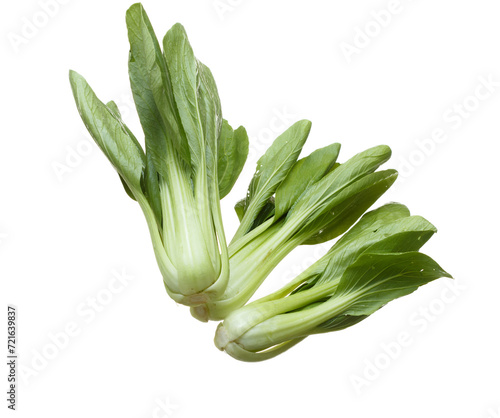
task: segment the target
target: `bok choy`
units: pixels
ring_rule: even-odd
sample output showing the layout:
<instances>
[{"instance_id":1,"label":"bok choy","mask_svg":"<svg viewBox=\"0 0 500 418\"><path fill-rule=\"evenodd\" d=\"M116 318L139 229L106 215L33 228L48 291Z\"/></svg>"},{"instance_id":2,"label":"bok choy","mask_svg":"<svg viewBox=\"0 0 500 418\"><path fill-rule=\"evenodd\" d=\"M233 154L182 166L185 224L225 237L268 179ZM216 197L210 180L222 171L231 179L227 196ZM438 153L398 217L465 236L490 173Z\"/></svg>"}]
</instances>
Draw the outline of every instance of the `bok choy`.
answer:
<instances>
[{"instance_id":1,"label":"bok choy","mask_svg":"<svg viewBox=\"0 0 500 418\"><path fill-rule=\"evenodd\" d=\"M310 123L302 120L294 125L274 142L257 164L257 169L248 189L247 197L235 206L241 220L240 226L229 246L231 280L222 295L206 304L191 308L193 315L202 320L210 319L217 320L225 318L229 313L245 304L251 297L269 274L287 254L299 245L321 243L337 237L347 230L396 180L398 174L393 170L375 171L390 158L391 152L387 146L378 146L364 151L341 164L336 163L341 145L334 144L318 150L306 157L296 161L301 148L309 131Z\"/></svg>"},{"instance_id":2,"label":"bok choy","mask_svg":"<svg viewBox=\"0 0 500 418\"><path fill-rule=\"evenodd\" d=\"M215 340L217 347L240 360L253 362L269 359L287 350L310 335L341 330L358 323L392 300L413 292L420 286L438 278L451 276L429 257L417 251L436 231L435 227L422 217L410 215L406 207L399 204L388 204L376 210L369 212L336 243L327 254L280 290L232 312L217 329Z\"/></svg>"},{"instance_id":3,"label":"bok choy","mask_svg":"<svg viewBox=\"0 0 500 418\"><path fill-rule=\"evenodd\" d=\"M391 149L380 144L339 163L340 144L332 143L301 158L301 151L311 131L311 121L299 120L279 135L259 160L245 197L234 205L240 224L229 244L224 233L220 202L232 189L245 163L249 146L247 131L241 126L235 130L223 117L218 91L211 71L196 58L183 26L175 23L160 43L141 4L135 4L127 11L126 20L130 49L128 63L129 81L144 137L138 140L125 123L116 104L100 100L84 78L70 70L70 83L79 113L90 134L117 172L127 195L138 203L146 219L156 258L168 294L176 301L190 307L192 316L202 321L223 320L216 331L215 345L235 358L244 361L261 361L280 354L310 335L341 330L362 321L392 300L413 292L420 286L438 278L451 276L429 257L418 251L437 230L423 217L411 216L406 206L394 203L366 212L396 181L397 171L379 168L390 159ZM313 245L337 239L327 254L281 289L267 296L247 303L279 263L299 245Z\"/></svg>"},{"instance_id":4,"label":"bok choy","mask_svg":"<svg viewBox=\"0 0 500 418\"><path fill-rule=\"evenodd\" d=\"M156 257L167 291L175 301L188 305L195 305L209 301L224 291L229 277L229 256L221 218L220 199L230 191L244 164L248 150L248 138L244 128L233 129L222 117L219 97L212 74L208 68L195 57L183 27L178 23L169 30L163 40L163 52L142 6L136 3L127 12L126 20L130 45L129 68L130 83L145 138L145 151L121 119L116 105L111 102L106 105L98 99L83 77L72 71L70 79L77 107L89 132L118 172L128 194L139 203L147 221Z\"/></svg>"}]
</instances>

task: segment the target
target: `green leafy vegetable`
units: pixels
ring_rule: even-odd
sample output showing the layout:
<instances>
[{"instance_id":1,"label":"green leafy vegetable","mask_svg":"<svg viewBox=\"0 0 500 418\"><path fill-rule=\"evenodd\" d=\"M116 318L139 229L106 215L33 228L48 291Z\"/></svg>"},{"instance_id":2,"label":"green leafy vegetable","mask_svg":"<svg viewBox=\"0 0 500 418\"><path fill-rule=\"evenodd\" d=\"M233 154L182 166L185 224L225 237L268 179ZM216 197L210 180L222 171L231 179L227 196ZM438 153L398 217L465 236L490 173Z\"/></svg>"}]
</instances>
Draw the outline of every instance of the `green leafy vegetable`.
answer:
<instances>
[{"instance_id":1,"label":"green leafy vegetable","mask_svg":"<svg viewBox=\"0 0 500 418\"><path fill-rule=\"evenodd\" d=\"M237 359L245 361L262 361L278 355L309 335L345 329L365 319L390 301L413 292L420 286L438 278L451 276L429 257L416 251L435 233L435 228L423 218L411 215L403 205L391 204L368 213L322 258L285 287L270 295L232 312L219 327L216 334L215 342L218 347Z\"/></svg>"},{"instance_id":2,"label":"green leafy vegetable","mask_svg":"<svg viewBox=\"0 0 500 418\"><path fill-rule=\"evenodd\" d=\"M222 350L242 361L261 361L281 354L310 335L341 330L359 323L390 301L415 291L418 287L438 278L451 276L429 257L418 252L436 231L435 227L422 217L412 216L404 205L392 203L365 213L392 185L398 176L396 170L378 170L391 156L390 147L383 145L372 147L339 164L340 143L333 143L299 159L303 147L311 131L311 121L299 120L279 135L259 160L245 197L234 206L240 224L229 245L226 241L219 201L229 194L242 170L249 152L249 139L244 127L234 129L223 117L218 90L211 70L196 58L183 25L175 24L159 42L143 6L139 2L128 9L126 19L130 49L128 60L129 80L144 137L138 139L125 123L115 102L102 103L82 76L70 70L70 81L77 108L87 129L117 172L127 195L139 204L147 222L156 259L168 294L176 301L191 307L192 315L201 320L223 320L216 331L215 344ZM299 245L314 245L338 238L326 255L276 292L247 304L262 283L279 263Z\"/></svg>"},{"instance_id":3,"label":"green leafy vegetable","mask_svg":"<svg viewBox=\"0 0 500 418\"><path fill-rule=\"evenodd\" d=\"M173 25L165 37L162 50L142 5L136 3L128 10L126 19L130 44L129 71L131 87L145 138L145 152L135 137L122 121L117 106L111 101L108 106L99 101L84 79L73 71L69 75L78 109L87 127L98 144L118 172L128 195L138 202L143 210L150 231L157 260L168 292L176 301L189 305L204 303L224 292L229 276L229 257L221 217L219 187L225 195L232 187L243 166L248 150L246 131L241 127L234 131L226 121L223 126L219 96L210 70L195 58L184 29L180 24ZM220 184L218 161L220 157L222 164L223 174ZM223 145L219 155L219 142ZM221 129L225 135L221 140Z\"/></svg>"},{"instance_id":4,"label":"green leafy vegetable","mask_svg":"<svg viewBox=\"0 0 500 418\"><path fill-rule=\"evenodd\" d=\"M283 181L281 171L272 169L277 166L278 158L270 158L276 155L272 146L258 162L256 172L250 186L247 201L251 200L245 212L245 203L239 203L237 209L241 216L240 233L242 224L252 225L252 229L238 239L238 231L229 246L231 276L227 288L217 299L192 309L192 314L200 320L223 320L228 314L244 305L252 296L265 279L284 257L300 244L308 244L312 241L321 242L337 237L348 229L395 181L397 174L394 170L374 172L381 164L387 161L390 155L390 149L385 146L374 147L359 154L332 170L336 161L339 145L326 149L324 161L319 165L320 173L311 169L309 161L318 161L318 154L312 154L289 168L291 178ZM277 184L277 180L273 179L273 175L279 177L284 190L298 190L291 192L285 200L282 193L277 193L275 204L271 199L270 194L276 187L271 188L259 200L259 204L252 205L263 188L259 187L261 173L270 173L265 176L266 184ZM266 163L273 167L268 170Z\"/></svg>"}]
</instances>

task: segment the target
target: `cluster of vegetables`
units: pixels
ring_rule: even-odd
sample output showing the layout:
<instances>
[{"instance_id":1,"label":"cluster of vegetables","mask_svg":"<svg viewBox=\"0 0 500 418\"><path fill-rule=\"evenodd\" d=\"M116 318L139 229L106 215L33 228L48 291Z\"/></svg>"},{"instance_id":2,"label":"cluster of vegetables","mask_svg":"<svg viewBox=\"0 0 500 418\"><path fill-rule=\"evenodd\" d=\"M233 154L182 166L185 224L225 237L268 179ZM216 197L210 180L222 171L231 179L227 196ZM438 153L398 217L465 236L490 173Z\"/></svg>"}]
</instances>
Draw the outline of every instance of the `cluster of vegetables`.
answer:
<instances>
[{"instance_id":1,"label":"cluster of vegetables","mask_svg":"<svg viewBox=\"0 0 500 418\"><path fill-rule=\"evenodd\" d=\"M394 203L366 212L397 179L396 170L378 170L391 156L388 146L378 146L364 151L341 163L337 162L341 145L334 143L298 159L312 124L307 119L296 122L278 137L260 159L246 196L234 206L241 224L231 241L226 242L219 201L230 192L242 169L248 153L248 136L243 126L235 129L223 118L218 92L211 71L195 57L184 28L178 23L168 31L160 45L142 5L136 3L127 12L126 18L130 48L128 66L131 88L144 135L144 148L125 124L115 103L102 103L82 76L71 70L70 80L78 110L89 132L118 173L128 195L140 205L146 219L156 258L168 293L176 302L189 306L194 317L203 321L220 321L215 338L215 345L237 359L245 361L261 361L278 355L310 335L344 329L361 321L393 299L409 294L420 286L440 277L451 277L438 264L418 250L437 230L421 216L411 216L406 206ZM263 298L247 303L274 268L297 246L323 243L336 239L327 254L281 289Z\"/></svg>"}]
</instances>

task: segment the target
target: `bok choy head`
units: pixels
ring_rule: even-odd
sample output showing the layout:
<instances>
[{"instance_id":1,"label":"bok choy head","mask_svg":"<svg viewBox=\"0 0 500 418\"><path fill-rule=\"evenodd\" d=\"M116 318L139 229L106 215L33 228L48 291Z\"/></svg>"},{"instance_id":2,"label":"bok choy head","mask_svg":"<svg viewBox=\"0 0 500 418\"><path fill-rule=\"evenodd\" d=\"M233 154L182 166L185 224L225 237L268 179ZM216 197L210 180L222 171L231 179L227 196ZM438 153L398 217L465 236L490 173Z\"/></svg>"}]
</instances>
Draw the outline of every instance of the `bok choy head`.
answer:
<instances>
[{"instance_id":1,"label":"bok choy head","mask_svg":"<svg viewBox=\"0 0 500 418\"><path fill-rule=\"evenodd\" d=\"M244 128L233 129L222 117L220 102L214 79L209 69L195 57L184 28L179 24L174 25L164 36L162 49L142 5L136 3L127 12L126 20L130 45L128 68L132 92L145 137L145 150L124 123L115 104L111 102L106 105L98 99L83 77L72 71L70 79L76 103L81 116L91 135L118 172L128 195L139 203L146 217L155 253L168 293L178 302L192 306L207 302L221 294L225 289L229 275L229 257L222 222L219 202L232 188L244 164L248 150L248 138Z\"/></svg>"},{"instance_id":2,"label":"bok choy head","mask_svg":"<svg viewBox=\"0 0 500 418\"><path fill-rule=\"evenodd\" d=\"M191 309L192 314L200 320L218 320L226 318L232 311L243 306L252 296L265 279L284 257L299 245L321 243L340 236L393 184L397 177L396 170L376 170L391 157L391 149L384 145L373 147L358 154L340 165L337 160L341 145L333 144L318 150L299 160L298 156L310 131L310 121L299 121L278 137L257 164L257 169L248 189L247 196L235 206L241 223L229 246L230 264L230 279L225 291L217 299Z\"/></svg>"},{"instance_id":3,"label":"bok choy head","mask_svg":"<svg viewBox=\"0 0 500 418\"><path fill-rule=\"evenodd\" d=\"M413 292L420 286L438 278L451 276L429 257L419 252L420 247L437 231L433 225L420 216L411 216L405 206L398 204L388 204L376 210L369 212L334 245L328 253L286 286L272 294L249 304L231 313L217 329L215 340L216 346L241 361L261 361L274 357L294 346L309 335L341 330L356 324L368 317L390 301Z\"/></svg>"}]
</instances>

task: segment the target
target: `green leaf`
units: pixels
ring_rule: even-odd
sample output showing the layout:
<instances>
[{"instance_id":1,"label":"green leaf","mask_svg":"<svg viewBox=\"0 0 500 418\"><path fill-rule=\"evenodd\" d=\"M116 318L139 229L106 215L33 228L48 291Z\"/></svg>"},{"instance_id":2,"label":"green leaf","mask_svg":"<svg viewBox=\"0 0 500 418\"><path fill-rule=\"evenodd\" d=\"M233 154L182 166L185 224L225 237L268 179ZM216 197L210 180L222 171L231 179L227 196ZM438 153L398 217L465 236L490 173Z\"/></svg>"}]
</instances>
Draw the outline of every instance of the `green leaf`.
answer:
<instances>
[{"instance_id":1,"label":"green leaf","mask_svg":"<svg viewBox=\"0 0 500 418\"><path fill-rule=\"evenodd\" d=\"M129 75L132 92L145 137L147 161L143 181L143 190L152 208L158 223L161 225L162 213L158 176L159 172L164 178L168 178L167 165L167 155L170 151L169 141L184 160L189 162L189 151L186 140L179 122L166 65L160 46L146 12L140 4L135 4L127 12L126 18L130 45L129 68Z\"/></svg>"},{"instance_id":2,"label":"green leaf","mask_svg":"<svg viewBox=\"0 0 500 418\"><path fill-rule=\"evenodd\" d=\"M356 155L332 171L305 191L292 209L287 213L287 219L298 214L313 212L320 213L324 213L334 206L339 203L339 199L332 199L332 196L338 195L341 191L365 176L373 172L390 158L391 152L390 148L386 146L377 146L364 151Z\"/></svg>"},{"instance_id":3,"label":"green leaf","mask_svg":"<svg viewBox=\"0 0 500 418\"><path fill-rule=\"evenodd\" d=\"M139 142L135 136L124 122L122 119L121 114L118 107L114 101L109 101L106 105L112 114L115 118L123 127L127 134L132 140L136 147L144 163L146 162L146 158L142 146Z\"/></svg>"},{"instance_id":4,"label":"green leaf","mask_svg":"<svg viewBox=\"0 0 500 418\"><path fill-rule=\"evenodd\" d=\"M296 293L309 289L316 284L324 283L328 281L336 280L355 259L380 238L386 235L385 228L378 233L381 227L389 225L393 222L410 216L410 212L407 207L398 203L389 203L375 210L365 213L361 219L332 246L328 252L299 276L301 285L295 288L293 292ZM421 229L425 230L428 228L424 225ZM390 238L391 232L385 237ZM397 252L403 252L400 248ZM328 266L329 271L326 270Z\"/></svg>"},{"instance_id":5,"label":"green leaf","mask_svg":"<svg viewBox=\"0 0 500 418\"><path fill-rule=\"evenodd\" d=\"M410 216L409 210L403 205L396 203L390 203L367 213L346 233L334 244L327 254L314 264L302 274L304 279L301 286L293 291L296 293L327 282L338 281L349 265L353 263L361 254L369 252L376 253L397 253L419 250L431 237L437 230L430 222L419 216Z\"/></svg>"},{"instance_id":6,"label":"green leaf","mask_svg":"<svg viewBox=\"0 0 500 418\"><path fill-rule=\"evenodd\" d=\"M84 78L74 71L70 71L70 81L77 107L84 123L94 140L115 168L121 177L127 182L128 186L139 192L141 191L140 181L142 173L144 169L144 156L142 151L137 148L137 140L130 137L125 127L111 110L102 102L97 97Z\"/></svg>"},{"instance_id":7,"label":"green leaf","mask_svg":"<svg viewBox=\"0 0 500 418\"><path fill-rule=\"evenodd\" d=\"M161 224L161 205L158 180L158 174L155 168L152 158L152 153L147 151L150 151L151 141L146 142L147 155L144 154L142 147L128 127L124 124L118 107L114 101L107 102L107 107L113 112L115 116L124 126L128 134L134 141L138 149L143 156L143 160L145 167L141 181L141 187L142 191L148 200L151 206L160 226ZM134 200L136 200L126 183L120 175L120 178L127 194Z\"/></svg>"},{"instance_id":8,"label":"green leaf","mask_svg":"<svg viewBox=\"0 0 500 418\"><path fill-rule=\"evenodd\" d=\"M121 114L117 105L114 101L109 101L106 105L110 111L114 114L115 117L121 120Z\"/></svg>"},{"instance_id":9,"label":"green leaf","mask_svg":"<svg viewBox=\"0 0 500 418\"><path fill-rule=\"evenodd\" d=\"M118 175L119 177L123 187L126 193L131 199L135 201L137 200L134 195L132 191L123 178L119 173Z\"/></svg>"},{"instance_id":10,"label":"green leaf","mask_svg":"<svg viewBox=\"0 0 500 418\"><path fill-rule=\"evenodd\" d=\"M284 180L292 168L296 161L309 134L311 127L311 122L306 120L302 120L295 123L277 138L262 157L258 160L255 174L251 181L245 201L245 205L244 209L245 215L235 236L233 241L239 238L249 231L262 208Z\"/></svg>"},{"instance_id":11,"label":"green leaf","mask_svg":"<svg viewBox=\"0 0 500 418\"><path fill-rule=\"evenodd\" d=\"M364 231L353 237L348 237L349 232L342 238L349 238L345 240L341 239L334 245L330 251L329 260L328 264L323 273L316 283L317 285L340 277L348 267L350 265L355 262L358 257L364 253L399 253L417 251L436 233L436 229L430 222L419 216L409 216L386 223L381 223L374 227L366 227Z\"/></svg>"},{"instance_id":12,"label":"green leaf","mask_svg":"<svg viewBox=\"0 0 500 418\"><path fill-rule=\"evenodd\" d=\"M237 215L240 223L244 215L245 205L245 199L242 199L236 203L234 209Z\"/></svg>"},{"instance_id":13,"label":"green leaf","mask_svg":"<svg viewBox=\"0 0 500 418\"><path fill-rule=\"evenodd\" d=\"M141 73L141 70L135 61L129 61L129 74L131 87L136 107L145 137L145 141L146 155L148 155L148 160L153 161L159 172L165 177L167 177L165 156L167 153L167 146L166 129L161 116L155 104L153 95Z\"/></svg>"},{"instance_id":14,"label":"green leaf","mask_svg":"<svg viewBox=\"0 0 500 418\"><path fill-rule=\"evenodd\" d=\"M218 173L219 195L221 199L227 195L232 189L244 166L248 153L249 145L247 132L244 127L240 126L235 132L226 120L223 120L222 128L218 146Z\"/></svg>"},{"instance_id":15,"label":"green leaf","mask_svg":"<svg viewBox=\"0 0 500 418\"><path fill-rule=\"evenodd\" d=\"M146 154L146 167L143 178L143 187L144 193L149 202L154 213L158 224L160 227L162 224L162 210L160 192L158 174L154 163L152 157L151 153Z\"/></svg>"},{"instance_id":16,"label":"green leaf","mask_svg":"<svg viewBox=\"0 0 500 418\"><path fill-rule=\"evenodd\" d=\"M152 158L157 169L162 173L167 146L169 140L185 162L190 163L189 147L178 116L171 84L164 57L148 16L139 2L130 7L126 15L128 34L130 45L129 72L132 89L137 108L146 137L147 146L152 154Z\"/></svg>"},{"instance_id":17,"label":"green leaf","mask_svg":"<svg viewBox=\"0 0 500 418\"><path fill-rule=\"evenodd\" d=\"M113 115L124 127L127 133L134 142L138 150L141 155L143 160L143 164L145 164L146 160L142 147L133 134L121 118L121 114L118 107L114 101L109 101L106 105ZM136 199L131 190L121 175L119 174L120 179L125 190L128 196L136 202Z\"/></svg>"},{"instance_id":18,"label":"green leaf","mask_svg":"<svg viewBox=\"0 0 500 418\"><path fill-rule=\"evenodd\" d=\"M368 317L368 315L351 316L349 315L340 315L342 316L337 316L331 319L320 325L314 330L311 333L311 334L343 330L357 324Z\"/></svg>"},{"instance_id":19,"label":"green leaf","mask_svg":"<svg viewBox=\"0 0 500 418\"><path fill-rule=\"evenodd\" d=\"M265 203L260 210L256 216L251 227L250 226L249 232L256 228L260 225L274 216L275 210L275 199L272 195ZM245 214L245 199L241 199L235 206L235 210L240 221L241 222Z\"/></svg>"},{"instance_id":20,"label":"green leaf","mask_svg":"<svg viewBox=\"0 0 500 418\"><path fill-rule=\"evenodd\" d=\"M275 200L274 196L271 196L264 205L261 209L256 217L252 226L251 231L268 220L273 217L274 217L275 213Z\"/></svg>"},{"instance_id":21,"label":"green leaf","mask_svg":"<svg viewBox=\"0 0 500 418\"><path fill-rule=\"evenodd\" d=\"M221 132L222 120L221 105L215 81L211 72L204 64L198 61L198 76L199 80L197 94L199 121L201 124L203 132L204 146L206 156L205 160L207 171L207 176L209 183L218 189L217 164L218 143Z\"/></svg>"},{"instance_id":22,"label":"green leaf","mask_svg":"<svg viewBox=\"0 0 500 418\"><path fill-rule=\"evenodd\" d=\"M199 67L193 51L184 28L181 24L177 23L168 31L163 40L164 52L164 56L171 82L172 90L179 116L181 122L185 133L191 158L191 163L195 169L200 166L204 166L203 162L205 149L203 128L200 122L200 111L198 101L198 87L199 79L198 75Z\"/></svg>"},{"instance_id":23,"label":"green leaf","mask_svg":"<svg viewBox=\"0 0 500 418\"><path fill-rule=\"evenodd\" d=\"M325 242L339 236L348 230L358 219L367 210L390 188L397 178L397 172L394 170L386 170L368 174L342 190L332 198L324 208L323 214L315 218L304 227L304 232L307 230L315 234L302 243L304 244L315 244Z\"/></svg>"},{"instance_id":24,"label":"green leaf","mask_svg":"<svg viewBox=\"0 0 500 418\"><path fill-rule=\"evenodd\" d=\"M167 141L166 134L167 130L155 102L153 94L148 84L147 78L141 68L131 55L129 62L129 76L132 92L143 131L145 136L146 154L146 167L144 175L143 190L152 208L159 223L162 217L161 202L159 191L158 173L161 173L167 179L167 168L165 158L167 151Z\"/></svg>"},{"instance_id":25,"label":"green leaf","mask_svg":"<svg viewBox=\"0 0 500 418\"><path fill-rule=\"evenodd\" d=\"M362 315L370 315L390 301L414 292L418 287L441 277L451 278L450 274L443 270L436 262L426 255L416 252L407 252L398 254L367 254L363 255L345 271L333 298L349 301L348 306L341 315L357 316Z\"/></svg>"},{"instance_id":26,"label":"green leaf","mask_svg":"<svg viewBox=\"0 0 500 418\"><path fill-rule=\"evenodd\" d=\"M276 220L285 215L305 190L311 185L315 183L319 180L334 167L340 150L340 144L335 143L326 147L316 150L308 156L297 161L285 179L276 191L276 209L275 218Z\"/></svg>"},{"instance_id":27,"label":"green leaf","mask_svg":"<svg viewBox=\"0 0 500 418\"><path fill-rule=\"evenodd\" d=\"M404 205L399 203L393 202L384 205L363 215L363 217L339 240L337 245L349 245L350 242L357 239L362 234L371 232L386 224L388 224L396 220L410 216L410 210Z\"/></svg>"}]
</instances>

